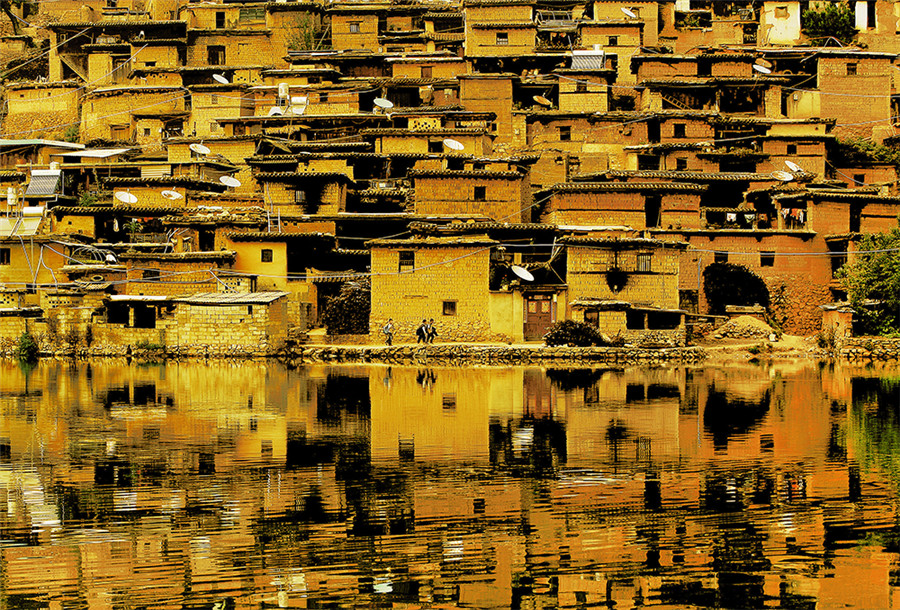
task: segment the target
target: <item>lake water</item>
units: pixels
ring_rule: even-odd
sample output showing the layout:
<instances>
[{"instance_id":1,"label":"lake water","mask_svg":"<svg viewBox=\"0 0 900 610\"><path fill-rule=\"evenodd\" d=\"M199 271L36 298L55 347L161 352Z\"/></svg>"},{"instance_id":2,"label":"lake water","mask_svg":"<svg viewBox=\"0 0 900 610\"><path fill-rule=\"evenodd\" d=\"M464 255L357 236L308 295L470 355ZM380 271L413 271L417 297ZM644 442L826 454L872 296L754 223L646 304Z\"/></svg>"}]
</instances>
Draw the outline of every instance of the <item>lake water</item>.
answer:
<instances>
[{"instance_id":1,"label":"lake water","mask_svg":"<svg viewBox=\"0 0 900 610\"><path fill-rule=\"evenodd\" d=\"M124 361L42 362L30 372L7 360L0 363L0 608L629 608L635 607L814 608L900 608L900 412L900 371L814 363L574 370L516 367L311 366L294 370L264 362L143 365Z\"/></svg>"}]
</instances>

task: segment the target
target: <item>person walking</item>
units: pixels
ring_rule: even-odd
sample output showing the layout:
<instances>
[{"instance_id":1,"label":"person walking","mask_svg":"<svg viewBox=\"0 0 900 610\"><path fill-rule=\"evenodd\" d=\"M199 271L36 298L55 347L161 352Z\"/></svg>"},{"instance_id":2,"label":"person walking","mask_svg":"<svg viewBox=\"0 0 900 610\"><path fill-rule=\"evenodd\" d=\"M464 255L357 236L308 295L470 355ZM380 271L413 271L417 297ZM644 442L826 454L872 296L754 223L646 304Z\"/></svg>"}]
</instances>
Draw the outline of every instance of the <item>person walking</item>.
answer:
<instances>
[{"instance_id":1,"label":"person walking","mask_svg":"<svg viewBox=\"0 0 900 610\"><path fill-rule=\"evenodd\" d=\"M392 318L390 318L384 326L382 330L385 335L386 345L390 346L392 345L393 335L395 329Z\"/></svg>"},{"instance_id":2,"label":"person walking","mask_svg":"<svg viewBox=\"0 0 900 610\"><path fill-rule=\"evenodd\" d=\"M426 327L426 342L432 344L433 344L435 338L438 334L436 329L435 322L432 317Z\"/></svg>"},{"instance_id":3,"label":"person walking","mask_svg":"<svg viewBox=\"0 0 900 610\"><path fill-rule=\"evenodd\" d=\"M417 343L427 343L428 339L427 330L427 323L425 318L416 330Z\"/></svg>"}]
</instances>

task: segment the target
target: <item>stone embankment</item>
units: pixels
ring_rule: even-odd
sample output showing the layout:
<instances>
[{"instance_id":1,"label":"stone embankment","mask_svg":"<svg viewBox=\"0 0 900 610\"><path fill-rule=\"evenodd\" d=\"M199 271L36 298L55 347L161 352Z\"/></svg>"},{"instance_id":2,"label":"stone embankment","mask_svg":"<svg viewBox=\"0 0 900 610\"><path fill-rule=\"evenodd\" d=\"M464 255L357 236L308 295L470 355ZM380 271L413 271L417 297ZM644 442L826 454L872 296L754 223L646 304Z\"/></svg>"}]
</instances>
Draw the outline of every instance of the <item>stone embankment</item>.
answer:
<instances>
[{"instance_id":1,"label":"stone embankment","mask_svg":"<svg viewBox=\"0 0 900 610\"><path fill-rule=\"evenodd\" d=\"M454 364L521 364L555 362L575 362L617 364L671 362L697 362L706 358L706 352L700 347L654 349L621 347L548 347L541 345L488 345L452 344L451 345L407 346L299 346L281 352L278 357L290 364L297 365L312 362L356 362Z\"/></svg>"},{"instance_id":2,"label":"stone embankment","mask_svg":"<svg viewBox=\"0 0 900 610\"><path fill-rule=\"evenodd\" d=\"M850 360L900 360L900 338L874 337L854 337L843 339L835 352L839 357Z\"/></svg>"}]
</instances>

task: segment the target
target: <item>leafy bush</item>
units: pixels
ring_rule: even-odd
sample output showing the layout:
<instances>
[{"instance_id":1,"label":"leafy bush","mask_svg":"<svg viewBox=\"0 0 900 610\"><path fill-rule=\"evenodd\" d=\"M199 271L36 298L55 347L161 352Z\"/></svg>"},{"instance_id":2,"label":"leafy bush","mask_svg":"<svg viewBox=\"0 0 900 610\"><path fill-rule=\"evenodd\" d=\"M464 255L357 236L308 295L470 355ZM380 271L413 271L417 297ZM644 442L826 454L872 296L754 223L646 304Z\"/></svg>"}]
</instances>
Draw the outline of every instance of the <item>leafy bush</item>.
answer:
<instances>
[{"instance_id":1,"label":"leafy bush","mask_svg":"<svg viewBox=\"0 0 900 610\"><path fill-rule=\"evenodd\" d=\"M900 250L900 229L894 229L888 233L865 234L858 244L857 255L854 262L846 264L838 270L837 276L846 291L851 305L857 313L858 329L862 334L885 335L892 335L900 333Z\"/></svg>"},{"instance_id":2,"label":"leafy bush","mask_svg":"<svg viewBox=\"0 0 900 610\"><path fill-rule=\"evenodd\" d=\"M585 323L569 320L555 323L544 336L545 344L549 346L561 346L565 345L577 347L598 346L608 345L608 341L596 327Z\"/></svg>"},{"instance_id":3,"label":"leafy bush","mask_svg":"<svg viewBox=\"0 0 900 610\"><path fill-rule=\"evenodd\" d=\"M32 335L26 331L19 337L15 353L17 358L23 362L35 362L38 360L39 352L39 347L33 335Z\"/></svg>"},{"instance_id":4,"label":"leafy bush","mask_svg":"<svg viewBox=\"0 0 900 610\"><path fill-rule=\"evenodd\" d=\"M765 307L769 307L769 292L764 280L743 266L727 263L713 263L705 268L703 272L703 285L709 307L710 313L721 315L725 313L725 305L749 306L757 304Z\"/></svg>"},{"instance_id":5,"label":"leafy bush","mask_svg":"<svg viewBox=\"0 0 900 610\"><path fill-rule=\"evenodd\" d=\"M367 334L369 330L369 318L371 306L371 286L368 278L363 278L358 280L348 281L343 284L338 295L329 299L326 305L323 318L329 335L354 334Z\"/></svg>"},{"instance_id":6,"label":"leafy bush","mask_svg":"<svg viewBox=\"0 0 900 610\"><path fill-rule=\"evenodd\" d=\"M845 43L851 43L857 35L854 10L846 3L828 3L816 10L806 10L801 14L802 32L812 41L824 42L827 38L833 38Z\"/></svg>"},{"instance_id":7,"label":"leafy bush","mask_svg":"<svg viewBox=\"0 0 900 610\"><path fill-rule=\"evenodd\" d=\"M830 163L837 167L851 167L875 163L884 164L890 164L900 168L900 150L892 147L859 138L850 138L846 139L838 139L829 146L828 155Z\"/></svg>"}]
</instances>

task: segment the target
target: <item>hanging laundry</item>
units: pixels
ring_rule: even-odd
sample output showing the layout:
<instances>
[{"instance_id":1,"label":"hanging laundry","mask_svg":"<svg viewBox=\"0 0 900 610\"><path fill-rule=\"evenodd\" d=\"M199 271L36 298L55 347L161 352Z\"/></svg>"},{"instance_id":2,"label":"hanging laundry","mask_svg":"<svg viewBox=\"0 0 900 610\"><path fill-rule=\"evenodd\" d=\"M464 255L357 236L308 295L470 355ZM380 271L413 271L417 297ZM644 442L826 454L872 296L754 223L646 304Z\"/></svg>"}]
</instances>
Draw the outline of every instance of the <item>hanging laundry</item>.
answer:
<instances>
[{"instance_id":1,"label":"hanging laundry","mask_svg":"<svg viewBox=\"0 0 900 610\"><path fill-rule=\"evenodd\" d=\"M804 210L798 208L797 213L797 219L800 223L804 223L805 221L805 214Z\"/></svg>"},{"instance_id":2,"label":"hanging laundry","mask_svg":"<svg viewBox=\"0 0 900 610\"><path fill-rule=\"evenodd\" d=\"M790 212L790 209L785 208L781 210L781 216L786 220Z\"/></svg>"},{"instance_id":3,"label":"hanging laundry","mask_svg":"<svg viewBox=\"0 0 900 610\"><path fill-rule=\"evenodd\" d=\"M735 213L727 213L726 216L726 221L729 222L736 222L737 220L737 214Z\"/></svg>"}]
</instances>

